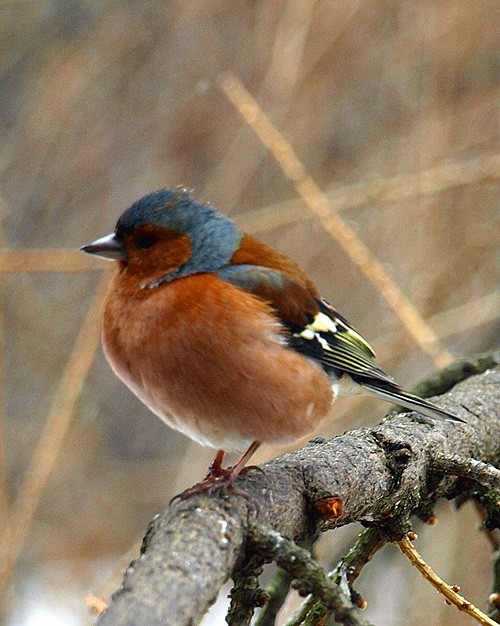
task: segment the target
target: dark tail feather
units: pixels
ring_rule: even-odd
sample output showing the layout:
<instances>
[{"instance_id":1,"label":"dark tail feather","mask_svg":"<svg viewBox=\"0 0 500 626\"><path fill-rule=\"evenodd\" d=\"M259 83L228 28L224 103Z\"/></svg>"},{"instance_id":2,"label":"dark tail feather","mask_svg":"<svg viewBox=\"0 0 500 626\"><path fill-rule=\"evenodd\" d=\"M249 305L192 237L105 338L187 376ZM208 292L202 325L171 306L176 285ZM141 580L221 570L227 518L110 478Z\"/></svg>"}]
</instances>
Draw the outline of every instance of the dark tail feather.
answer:
<instances>
[{"instance_id":1,"label":"dark tail feather","mask_svg":"<svg viewBox=\"0 0 500 626\"><path fill-rule=\"evenodd\" d=\"M363 382L362 385L371 395L385 400L422 414L431 418L443 420L449 420L457 422L466 423L464 420L429 402L396 387L374 385Z\"/></svg>"}]
</instances>

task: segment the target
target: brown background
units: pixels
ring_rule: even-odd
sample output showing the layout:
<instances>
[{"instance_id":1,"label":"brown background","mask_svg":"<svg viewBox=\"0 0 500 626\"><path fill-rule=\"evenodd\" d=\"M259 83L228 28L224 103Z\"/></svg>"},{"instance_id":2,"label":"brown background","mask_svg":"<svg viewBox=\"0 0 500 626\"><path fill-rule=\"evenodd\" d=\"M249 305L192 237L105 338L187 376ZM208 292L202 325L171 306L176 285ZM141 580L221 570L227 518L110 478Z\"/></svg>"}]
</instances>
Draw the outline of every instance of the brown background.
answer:
<instances>
[{"instance_id":1,"label":"brown background","mask_svg":"<svg viewBox=\"0 0 500 626\"><path fill-rule=\"evenodd\" d=\"M495 182L499 169L495 153L498 115L495 76L493 0L357 0L201 1L2 1L0 5L0 200L3 247L23 249L75 248L111 231L123 208L148 191L182 183L232 216L250 231L294 257L314 278L323 294L374 343L383 366L409 387L436 367L408 335L380 295L311 214L274 161L216 84L222 71L234 71L289 140L308 171L440 337L444 346L455 356L486 350L495 342ZM57 462L44 489L3 605L5 625L92 624L83 599L86 592L108 595L113 589L149 519L176 493L201 477L212 455L164 427L114 377L99 350L85 383L60 449L51 449ZM0 274L3 297L3 415L11 502L19 494L100 272L67 272L70 263L84 263L70 253L55 260L58 272L10 271ZM420 626L470 623L426 586L391 546L369 567L358 585L369 602L368 617L379 624ZM438 527L419 529L420 548L438 573L484 609L490 583L489 545L475 530L477 519L470 504L456 514L448 503L441 506ZM379 420L386 407L381 403L342 399L323 433L329 435ZM323 539L317 551L327 564L343 553L359 528L339 531ZM7 527L6 494L1 495L0 529ZM279 452L267 446L258 456L261 461ZM212 624L224 622L216 607Z\"/></svg>"}]
</instances>

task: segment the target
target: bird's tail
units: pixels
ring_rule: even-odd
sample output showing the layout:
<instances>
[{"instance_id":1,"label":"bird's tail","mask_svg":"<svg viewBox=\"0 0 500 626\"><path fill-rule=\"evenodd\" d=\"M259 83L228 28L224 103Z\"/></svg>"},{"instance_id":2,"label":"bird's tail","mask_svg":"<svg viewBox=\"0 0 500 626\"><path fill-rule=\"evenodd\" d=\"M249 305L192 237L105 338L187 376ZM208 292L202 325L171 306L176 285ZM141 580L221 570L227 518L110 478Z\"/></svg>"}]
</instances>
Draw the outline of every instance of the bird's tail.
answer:
<instances>
[{"instance_id":1,"label":"bird's tail","mask_svg":"<svg viewBox=\"0 0 500 626\"><path fill-rule=\"evenodd\" d=\"M431 418L443 420L449 420L457 422L466 423L464 420L433 404L414 395L407 392L395 385L381 384L377 381L376 385L365 382L361 383L363 387L369 394L417 412Z\"/></svg>"}]
</instances>

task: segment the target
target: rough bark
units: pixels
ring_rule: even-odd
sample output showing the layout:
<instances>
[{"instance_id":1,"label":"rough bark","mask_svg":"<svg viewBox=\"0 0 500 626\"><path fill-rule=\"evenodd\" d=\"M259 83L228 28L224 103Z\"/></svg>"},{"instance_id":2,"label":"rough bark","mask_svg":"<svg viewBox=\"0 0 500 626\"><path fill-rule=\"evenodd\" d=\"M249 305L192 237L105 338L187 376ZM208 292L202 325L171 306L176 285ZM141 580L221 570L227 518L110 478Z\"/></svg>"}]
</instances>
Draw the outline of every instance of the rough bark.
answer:
<instances>
[{"instance_id":1,"label":"rough bark","mask_svg":"<svg viewBox=\"0 0 500 626\"><path fill-rule=\"evenodd\" d=\"M441 471L443 459L472 459L500 466L500 368L496 366L478 375L469 375L499 361L489 357L471 370L468 362L449 380L449 369L426 388L443 392L458 379L462 381L438 399L438 403L466 420L466 425L449 422L430 422L408 413L392 414L378 426L352 431L328 441L317 438L302 449L278 458L262 466L264 473L251 471L237 480L237 489L248 495L247 499L236 492L218 496L197 495L185 501L175 503L153 520L145 537L140 557L131 564L107 611L99 620L99 626L145 625L180 626L197 624L216 597L222 585L245 562L252 547L251 534L255 524L296 540L303 540L325 530L356 521L383 528L394 539L400 538L407 528L407 521L412 515L429 516L437 499L478 494L482 497L498 483L488 484L487 476L480 482ZM325 502L337 503L330 519L325 519ZM469 378L464 379L464 368Z\"/></svg>"}]
</instances>

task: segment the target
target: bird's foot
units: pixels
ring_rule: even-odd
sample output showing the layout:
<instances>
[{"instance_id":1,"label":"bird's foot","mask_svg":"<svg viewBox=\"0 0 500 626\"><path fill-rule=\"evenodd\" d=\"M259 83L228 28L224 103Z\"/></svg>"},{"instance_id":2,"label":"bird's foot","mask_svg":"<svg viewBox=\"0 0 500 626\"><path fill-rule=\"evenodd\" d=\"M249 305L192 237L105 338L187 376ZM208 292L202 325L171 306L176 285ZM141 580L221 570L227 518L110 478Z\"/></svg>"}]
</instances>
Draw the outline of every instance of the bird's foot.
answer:
<instances>
[{"instance_id":1,"label":"bird's foot","mask_svg":"<svg viewBox=\"0 0 500 626\"><path fill-rule=\"evenodd\" d=\"M176 500L185 500L194 495L205 493L212 495L223 490L231 491L245 498L258 509L258 504L255 499L244 492L235 488L234 483L237 477L241 474L247 473L250 469L256 469L264 473L264 470L256 466L245 466L246 463L258 448L261 444L255 440L235 465L227 468L223 468L222 464L224 453L222 449L218 450L216 457L210 467L207 475L204 480L171 499L171 503Z\"/></svg>"},{"instance_id":2,"label":"bird's foot","mask_svg":"<svg viewBox=\"0 0 500 626\"><path fill-rule=\"evenodd\" d=\"M197 494L206 493L212 495L225 488L228 489L232 489L237 475L232 473L232 468L225 469L220 467L215 468L211 467L205 479L197 483L188 489L187 489L173 498L172 502L176 500L185 500Z\"/></svg>"},{"instance_id":3,"label":"bird's foot","mask_svg":"<svg viewBox=\"0 0 500 626\"><path fill-rule=\"evenodd\" d=\"M243 497L253 504L258 507L258 504L254 498L248 494L234 486L235 479L241 474L245 474L251 470L257 470L264 474L265 473L263 469L255 465L241 468L236 465L233 467L223 468L215 464L212 464L205 479L172 498L171 503L177 500L185 500L195 495L206 493L209 495L213 495L224 490L232 492Z\"/></svg>"}]
</instances>

